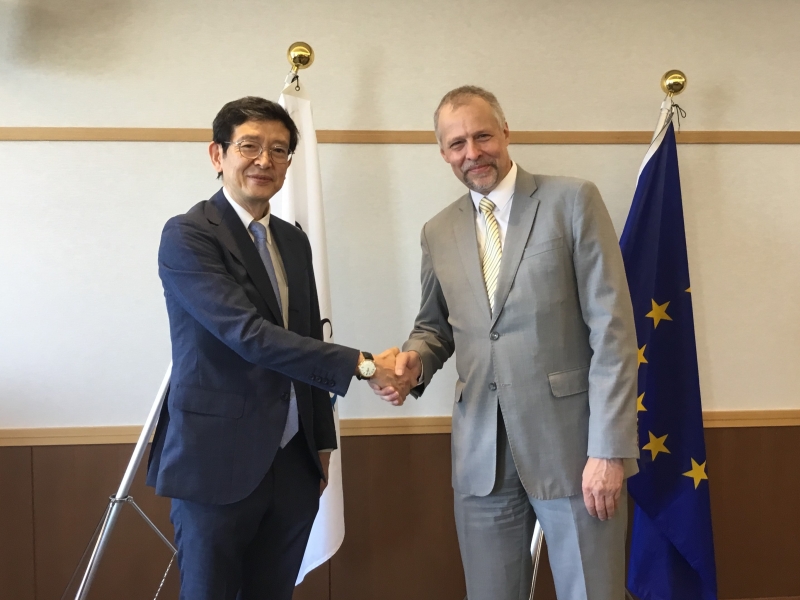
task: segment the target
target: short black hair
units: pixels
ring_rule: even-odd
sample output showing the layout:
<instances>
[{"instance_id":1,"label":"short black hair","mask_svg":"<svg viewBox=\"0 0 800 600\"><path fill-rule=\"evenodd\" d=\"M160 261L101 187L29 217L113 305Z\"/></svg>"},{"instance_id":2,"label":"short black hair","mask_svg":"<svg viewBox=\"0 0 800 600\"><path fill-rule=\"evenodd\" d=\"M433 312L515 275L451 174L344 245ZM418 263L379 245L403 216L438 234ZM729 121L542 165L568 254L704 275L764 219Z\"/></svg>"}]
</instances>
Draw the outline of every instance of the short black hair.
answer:
<instances>
[{"instance_id":1,"label":"short black hair","mask_svg":"<svg viewBox=\"0 0 800 600\"><path fill-rule=\"evenodd\" d=\"M253 96L248 96L226 103L214 118L212 128L213 142L220 144L225 155L227 143L232 141L233 133L236 127L248 121L276 121L282 123L290 133L289 149L290 153L295 151L299 138L299 132L297 126L284 108L276 102Z\"/></svg>"}]
</instances>

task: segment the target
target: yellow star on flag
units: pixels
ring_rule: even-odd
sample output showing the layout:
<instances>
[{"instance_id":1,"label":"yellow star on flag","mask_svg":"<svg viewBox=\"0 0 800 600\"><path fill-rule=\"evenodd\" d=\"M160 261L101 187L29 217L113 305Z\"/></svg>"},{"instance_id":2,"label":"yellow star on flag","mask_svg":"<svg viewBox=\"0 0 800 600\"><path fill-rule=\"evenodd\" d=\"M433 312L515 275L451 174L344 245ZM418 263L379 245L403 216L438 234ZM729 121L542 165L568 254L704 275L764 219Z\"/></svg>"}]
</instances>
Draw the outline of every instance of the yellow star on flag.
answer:
<instances>
[{"instance_id":1,"label":"yellow star on flag","mask_svg":"<svg viewBox=\"0 0 800 600\"><path fill-rule=\"evenodd\" d=\"M691 470L683 474L684 476L691 477L694 481L694 486L696 490L699 485L701 480L707 480L708 477L705 471L706 462L699 464L693 459L691 459L692 466Z\"/></svg>"},{"instance_id":2,"label":"yellow star on flag","mask_svg":"<svg viewBox=\"0 0 800 600\"><path fill-rule=\"evenodd\" d=\"M658 305L655 300L651 300L652 304L652 308L651 312L647 313L646 317L652 318L654 321L654 328L657 328L658 324L663 320L672 321L672 318L665 312L669 304L669 301L662 305Z\"/></svg>"},{"instance_id":3,"label":"yellow star on flag","mask_svg":"<svg viewBox=\"0 0 800 600\"><path fill-rule=\"evenodd\" d=\"M644 353L646 348L646 344L639 348L638 351L638 363L637 367L642 364L647 364L648 362L646 358L644 357Z\"/></svg>"},{"instance_id":4,"label":"yellow star on flag","mask_svg":"<svg viewBox=\"0 0 800 600\"><path fill-rule=\"evenodd\" d=\"M653 461L659 453L671 453L664 444L668 434L657 438L652 432L648 432L650 441L649 443L643 446L643 450L651 451Z\"/></svg>"},{"instance_id":5,"label":"yellow star on flag","mask_svg":"<svg viewBox=\"0 0 800 600\"><path fill-rule=\"evenodd\" d=\"M637 399L637 412L646 411L647 411L643 404L643 399L645 395L643 392Z\"/></svg>"}]
</instances>

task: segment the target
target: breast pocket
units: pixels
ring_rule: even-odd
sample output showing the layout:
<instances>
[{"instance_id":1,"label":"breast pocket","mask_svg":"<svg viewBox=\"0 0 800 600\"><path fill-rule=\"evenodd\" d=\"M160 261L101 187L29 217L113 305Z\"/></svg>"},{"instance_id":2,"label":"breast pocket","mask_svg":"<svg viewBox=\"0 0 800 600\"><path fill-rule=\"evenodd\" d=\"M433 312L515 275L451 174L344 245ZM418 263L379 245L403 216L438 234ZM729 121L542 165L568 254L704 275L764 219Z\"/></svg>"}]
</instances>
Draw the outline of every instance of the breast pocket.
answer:
<instances>
[{"instance_id":1,"label":"breast pocket","mask_svg":"<svg viewBox=\"0 0 800 600\"><path fill-rule=\"evenodd\" d=\"M523 252L522 259L524 259L553 250L560 248L564 246L564 240L562 236L557 238L550 239L532 244L526 247Z\"/></svg>"}]
</instances>

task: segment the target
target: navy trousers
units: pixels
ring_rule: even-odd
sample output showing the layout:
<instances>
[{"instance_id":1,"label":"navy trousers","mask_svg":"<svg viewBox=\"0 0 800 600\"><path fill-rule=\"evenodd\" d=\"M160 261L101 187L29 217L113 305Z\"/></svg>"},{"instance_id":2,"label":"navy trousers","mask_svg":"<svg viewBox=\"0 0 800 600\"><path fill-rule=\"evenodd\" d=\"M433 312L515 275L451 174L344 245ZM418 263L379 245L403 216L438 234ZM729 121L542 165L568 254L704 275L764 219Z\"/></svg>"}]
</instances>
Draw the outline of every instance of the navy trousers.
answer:
<instances>
[{"instance_id":1,"label":"navy trousers","mask_svg":"<svg viewBox=\"0 0 800 600\"><path fill-rule=\"evenodd\" d=\"M319 474L312 460L302 430L285 447L279 450L269 471L256 489L245 499L229 505L212 505L177 499L172 500L171 519L174 526L181 580L181 600L291 600L296 580L319 503Z\"/></svg>"}]
</instances>

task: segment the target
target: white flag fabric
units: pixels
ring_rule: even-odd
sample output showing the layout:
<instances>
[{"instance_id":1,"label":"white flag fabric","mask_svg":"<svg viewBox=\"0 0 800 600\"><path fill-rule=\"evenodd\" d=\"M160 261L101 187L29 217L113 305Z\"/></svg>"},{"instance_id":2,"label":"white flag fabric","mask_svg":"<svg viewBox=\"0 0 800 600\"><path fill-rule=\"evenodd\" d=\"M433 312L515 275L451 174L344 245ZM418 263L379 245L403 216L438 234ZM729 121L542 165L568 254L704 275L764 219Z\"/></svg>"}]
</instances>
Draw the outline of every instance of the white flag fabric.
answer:
<instances>
[{"instance_id":1,"label":"white flag fabric","mask_svg":"<svg viewBox=\"0 0 800 600\"><path fill-rule=\"evenodd\" d=\"M325 342L332 342L333 338L326 237L317 141L313 121L310 101L305 94L305 88L296 89L297 84L291 82L294 76L290 73L280 97L279 102L288 112L298 127L300 134L299 142L280 194L280 200L274 204L275 215L290 223L298 223L309 239L313 255L313 262ZM344 522L341 465L341 452L335 449L330 458L329 478L327 487L320 501L320 507L314 523L298 577L297 584L302 582L306 574L332 557L341 545L344 537ZM338 407L334 405L334 415L337 438L339 443L339 424Z\"/></svg>"}]
</instances>

